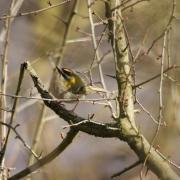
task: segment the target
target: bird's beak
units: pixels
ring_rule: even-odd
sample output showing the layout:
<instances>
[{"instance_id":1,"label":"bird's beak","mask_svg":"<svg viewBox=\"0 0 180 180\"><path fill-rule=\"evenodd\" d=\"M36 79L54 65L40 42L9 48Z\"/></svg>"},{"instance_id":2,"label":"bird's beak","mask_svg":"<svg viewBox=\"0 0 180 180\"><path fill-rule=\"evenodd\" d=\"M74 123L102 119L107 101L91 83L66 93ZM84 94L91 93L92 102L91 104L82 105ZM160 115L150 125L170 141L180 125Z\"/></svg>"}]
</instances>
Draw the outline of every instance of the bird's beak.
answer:
<instances>
[{"instance_id":1,"label":"bird's beak","mask_svg":"<svg viewBox=\"0 0 180 180\"><path fill-rule=\"evenodd\" d=\"M67 74L66 76L66 72L65 74L64 71L57 66L56 67L56 68L59 73L60 74L66 79L68 79Z\"/></svg>"}]
</instances>

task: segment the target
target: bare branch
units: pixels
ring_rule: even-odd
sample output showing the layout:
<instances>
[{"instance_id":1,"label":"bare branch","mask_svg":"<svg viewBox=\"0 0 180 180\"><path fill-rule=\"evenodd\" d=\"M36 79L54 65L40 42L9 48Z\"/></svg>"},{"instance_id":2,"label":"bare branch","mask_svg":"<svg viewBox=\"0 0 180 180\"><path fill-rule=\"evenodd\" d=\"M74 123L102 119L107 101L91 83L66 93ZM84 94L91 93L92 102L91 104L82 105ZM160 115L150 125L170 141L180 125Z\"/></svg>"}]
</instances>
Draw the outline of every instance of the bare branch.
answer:
<instances>
[{"instance_id":1,"label":"bare branch","mask_svg":"<svg viewBox=\"0 0 180 180\"><path fill-rule=\"evenodd\" d=\"M20 72L19 79L16 92L15 95L15 97L12 109L12 113L10 119L9 125L12 126L13 121L15 114L17 104L18 100L18 95L20 91L22 82L24 75L25 66L23 65L21 65L21 66ZM3 147L1 151L0 160L1 163L4 156L7 146L7 145L9 138L11 128L9 128L7 132L5 141ZM4 123L6 124L5 121Z\"/></svg>"},{"instance_id":2,"label":"bare branch","mask_svg":"<svg viewBox=\"0 0 180 180\"><path fill-rule=\"evenodd\" d=\"M93 135L101 137L118 137L120 132L119 130L114 123L100 123L92 121L89 121L89 122L81 124L77 127L78 129L79 130L90 134ZM49 101L45 100L44 102L46 106L52 109L60 118L64 119L67 123L72 124L72 123L75 124L88 119L86 118L81 117L74 113L65 109L59 102L55 101ZM32 67L29 62L27 62L23 64L26 66L27 70L31 77L33 81L35 86L40 94L42 98L50 99L54 99L53 98L45 88L41 81Z\"/></svg>"},{"instance_id":3,"label":"bare branch","mask_svg":"<svg viewBox=\"0 0 180 180\"><path fill-rule=\"evenodd\" d=\"M139 160L137 161L131 165L127 167L121 171L111 176L111 178L114 178L120 176L126 172L136 167L140 164L141 164L141 161Z\"/></svg>"},{"instance_id":4,"label":"bare branch","mask_svg":"<svg viewBox=\"0 0 180 180\"><path fill-rule=\"evenodd\" d=\"M77 4L78 0L74 0L72 5L72 9L70 13L66 22L64 21L65 28L65 32L64 33L62 42L59 45L57 52L53 52L49 54L49 60L54 62L55 59L55 66L59 66L62 62L62 59L64 54L66 42L68 37L71 26L71 23L75 14L76 8L77 8ZM33 145L32 149L36 151L38 144L38 143L40 139L40 135L41 135L44 123L44 118L46 110L46 105L45 107L44 103L40 114L39 120L36 127L35 134L33 140ZM50 79L49 89L51 88L53 81L55 68L53 72L53 73ZM34 161L34 160L33 156L30 156L29 160L29 164L33 163ZM66 2L70 2L68 1L63 1ZM54 56L55 53L55 58Z\"/></svg>"},{"instance_id":5,"label":"bare branch","mask_svg":"<svg viewBox=\"0 0 180 180\"><path fill-rule=\"evenodd\" d=\"M163 81L164 76L163 73L164 69L165 55L166 48L167 36L167 32L166 30L164 37L163 48L162 52L161 65L161 72L160 79L159 94L159 111L158 124L154 135L152 140L151 141L151 145L149 151L150 154L151 148L152 148L157 137L160 130L161 124L162 124L163 116L163 93L162 95ZM147 160L149 156L149 154L148 154L144 161L142 170L141 171L141 179L143 175L143 169L145 166Z\"/></svg>"},{"instance_id":6,"label":"bare branch","mask_svg":"<svg viewBox=\"0 0 180 180\"><path fill-rule=\"evenodd\" d=\"M57 157L60 154L70 145L77 134L78 132L77 130L71 129L67 134L66 138L64 138L62 142L50 153L35 163L28 167L18 173L14 175L7 179L10 180L16 180L22 178L35 171L46 164L47 164Z\"/></svg>"},{"instance_id":7,"label":"bare branch","mask_svg":"<svg viewBox=\"0 0 180 180\"><path fill-rule=\"evenodd\" d=\"M175 0L173 0L172 3L172 8L169 20L167 24L163 33L162 33L164 37L162 50L161 63L160 77L159 94L159 111L158 124L154 135L151 141L151 143L149 151L147 156L144 161L143 166L140 175L142 179L143 173L143 168L144 168L147 161L149 157L149 154L159 133L163 118L163 93L162 89L163 87L164 71L164 66L166 55L167 46L168 36L168 32L172 22L174 16L175 8L176 3Z\"/></svg>"},{"instance_id":8,"label":"bare branch","mask_svg":"<svg viewBox=\"0 0 180 180\"><path fill-rule=\"evenodd\" d=\"M67 99L69 98L61 99L53 99L43 98L35 96L34 98L32 95L32 97L17 95L10 94L6 94L0 93L0 95L5 96L12 98L18 98L25 99L30 100L28 99L34 100L49 101L55 101L60 103L61 102L75 102L79 101L86 102L94 103L100 101L104 101L109 100L107 101L111 100L115 100L115 98L114 97L110 98L112 97L106 98L100 98L92 99L94 98L90 99ZM6 109L1 108L4 110ZM6 111L8 111L7 109Z\"/></svg>"},{"instance_id":9,"label":"bare branch","mask_svg":"<svg viewBox=\"0 0 180 180\"><path fill-rule=\"evenodd\" d=\"M6 93L8 76L8 61L9 41L11 25L11 20L9 19L8 18L5 22L5 26L1 33L2 33L1 37L4 44L3 50L2 61L2 67L1 78L1 82L0 86L1 92ZM7 127L6 126L2 126L1 129L1 133L0 135L2 140L3 140L1 149L0 164L2 168L2 170L0 173L0 179L2 179L6 178L7 174L7 172L4 168L5 159L4 155L5 151L4 147L6 144L7 143L3 141L6 141L7 129ZM0 102L2 107L6 108L7 104L5 95L0 97ZM6 123L7 113L6 111L1 111L0 113L0 117L4 123ZM12 9L14 5L15 0L12 0L11 3L9 11L9 15L13 14L12 13ZM3 33L4 31L4 35L3 37Z\"/></svg>"},{"instance_id":10,"label":"bare branch","mask_svg":"<svg viewBox=\"0 0 180 180\"><path fill-rule=\"evenodd\" d=\"M17 130L16 130L19 125L17 125L14 127L11 125L0 121L0 125L1 124L8 127L8 129L12 129L16 135L16 139L17 137L23 144L30 153L38 160L39 160L39 157L31 148L25 141L18 132Z\"/></svg>"},{"instance_id":11,"label":"bare branch","mask_svg":"<svg viewBox=\"0 0 180 180\"><path fill-rule=\"evenodd\" d=\"M145 113L152 119L155 124L159 124L159 123L147 109L142 105L138 99L136 99L137 102ZM165 122L160 124L163 126L166 126Z\"/></svg>"},{"instance_id":12,"label":"bare branch","mask_svg":"<svg viewBox=\"0 0 180 180\"><path fill-rule=\"evenodd\" d=\"M155 75L148 79L144 81L133 86L132 85L133 90L135 88L141 88L142 86L143 85L148 83L160 77L161 75L161 73L160 73L156 75ZM171 70L175 69L179 69L180 67L180 66L173 65L167 68L163 71L164 76L166 76L165 73ZM107 74L105 75L108 76L114 79L116 79L116 76Z\"/></svg>"},{"instance_id":13,"label":"bare branch","mask_svg":"<svg viewBox=\"0 0 180 180\"><path fill-rule=\"evenodd\" d=\"M63 5L67 3L71 2L71 0L65 0L65 1L55 4L52 5L45 8L40 9L38 10L27 12L18 13L17 15L7 15L0 17L0 20L4 20L13 18L18 17L26 16L31 15L39 15L39 14L44 12L50 9L51 9L62 6Z\"/></svg>"},{"instance_id":14,"label":"bare branch","mask_svg":"<svg viewBox=\"0 0 180 180\"><path fill-rule=\"evenodd\" d=\"M24 1L25 0L16 0L18 1L13 1L13 3L10 9L11 9L11 14L10 12L9 16L16 16ZM1 29L0 36L0 41L3 41L5 36L6 36L6 28L5 27ZM11 24L13 22L14 18L11 18Z\"/></svg>"},{"instance_id":15,"label":"bare branch","mask_svg":"<svg viewBox=\"0 0 180 180\"><path fill-rule=\"evenodd\" d=\"M122 12L130 8L132 8L136 5L145 1L148 2L151 0L139 0L131 4L126 6L123 8L122 7Z\"/></svg>"},{"instance_id":16,"label":"bare branch","mask_svg":"<svg viewBox=\"0 0 180 180\"><path fill-rule=\"evenodd\" d=\"M160 77L161 75L161 73L158 74L140 83L135 85L135 86L132 87L135 88L141 87L141 86L150 82L153 80L154 80ZM167 69L163 70L163 74L173 69L180 68L180 66L173 65L173 66L168 67Z\"/></svg>"},{"instance_id":17,"label":"bare branch","mask_svg":"<svg viewBox=\"0 0 180 180\"><path fill-rule=\"evenodd\" d=\"M93 65L95 59L96 57L99 73L100 79L103 89L107 90L107 89L104 78L101 63L100 65L101 60L100 56L99 47L101 41L100 40L98 45L96 41L95 27L94 25L92 13L93 13L91 7L93 4L94 3L90 0L87 0L88 4L88 12L89 18L91 29L92 36L92 40L95 56L94 54L94 58L90 66L90 76L91 74L91 69ZM114 110L113 106L112 106L111 102L107 101L107 102L109 105L110 110L114 118L115 117L118 116L115 114L117 114ZM106 98L110 97L109 96L108 92L107 94L106 92ZM106 25L103 31L104 32L105 32L105 31L107 27ZM103 34L105 33L102 33L102 38L103 36Z\"/></svg>"},{"instance_id":18,"label":"bare branch","mask_svg":"<svg viewBox=\"0 0 180 180\"><path fill-rule=\"evenodd\" d=\"M172 8L170 16L168 21L164 29L160 35L155 39L154 39L152 43L146 52L146 54L149 54L151 50L158 41L163 37L165 36L163 35L167 32L165 31L168 31L174 18L174 16L176 4L175 0L173 0L172 3Z\"/></svg>"},{"instance_id":19,"label":"bare branch","mask_svg":"<svg viewBox=\"0 0 180 180\"><path fill-rule=\"evenodd\" d=\"M160 151L156 150L159 155L170 164L177 168L179 171L180 169L180 165L178 165L174 162L161 153Z\"/></svg>"},{"instance_id":20,"label":"bare branch","mask_svg":"<svg viewBox=\"0 0 180 180\"><path fill-rule=\"evenodd\" d=\"M120 129L124 136L126 141L129 145L136 153L141 161L142 163L146 158L149 153L146 165L161 179L171 179L175 180L179 179L178 175L170 168L168 164L165 164L164 160L157 153L152 146L150 153L148 151L151 146L143 136L138 130L135 124L134 117L134 106L131 80L129 59L128 54L127 48L127 43L125 38L125 34L122 27L122 22L121 14L121 10L120 8L113 11L111 10L121 4L119 0L109 0L105 2L106 12L106 16L108 20L109 26L109 38L110 38L114 53L114 60L116 68L116 74L118 86L119 96L118 98L120 110L120 116L117 120L119 124ZM160 74L163 75L163 69Z\"/></svg>"},{"instance_id":21,"label":"bare branch","mask_svg":"<svg viewBox=\"0 0 180 180\"><path fill-rule=\"evenodd\" d=\"M105 123L105 124L92 121L86 122L81 124L81 122L78 126L72 127L80 131L88 133L88 134L100 137L117 137L122 140L127 142L129 145L136 153L142 161L147 157L148 151L147 151L150 147L150 146L146 139L135 129L134 128L130 122L129 124L129 120L121 119L120 123L120 128L121 129L117 128L117 124L111 123ZM147 162L148 167L160 177L164 178L168 177L172 180L176 180L179 178L169 166L167 162L158 154L154 148L151 148L151 151L148 159ZM87 119L81 117L74 113L68 111L62 106L58 103L53 101L44 101L44 103L60 117L70 124L75 124L83 121ZM44 86L29 63L27 63L29 62L25 63L27 69L34 83L36 88L43 98L52 98L52 97L44 87ZM169 173L164 173L164 171L168 172Z\"/></svg>"}]
</instances>

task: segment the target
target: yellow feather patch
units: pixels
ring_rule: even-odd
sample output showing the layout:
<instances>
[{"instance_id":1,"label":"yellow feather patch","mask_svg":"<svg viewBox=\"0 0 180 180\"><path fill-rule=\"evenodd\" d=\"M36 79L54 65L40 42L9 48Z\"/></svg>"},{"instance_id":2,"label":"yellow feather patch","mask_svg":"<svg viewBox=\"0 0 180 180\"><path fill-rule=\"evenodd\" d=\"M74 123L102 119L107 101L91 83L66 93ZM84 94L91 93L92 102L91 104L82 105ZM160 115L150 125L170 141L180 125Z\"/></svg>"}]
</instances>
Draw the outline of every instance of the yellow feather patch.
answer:
<instances>
[{"instance_id":1,"label":"yellow feather patch","mask_svg":"<svg viewBox=\"0 0 180 180\"><path fill-rule=\"evenodd\" d=\"M73 77L72 76L69 80L65 81L65 87L68 89L72 87L76 82L76 79Z\"/></svg>"},{"instance_id":2,"label":"yellow feather patch","mask_svg":"<svg viewBox=\"0 0 180 180\"><path fill-rule=\"evenodd\" d=\"M76 79L73 77L69 80L72 85L74 85L76 83Z\"/></svg>"}]
</instances>

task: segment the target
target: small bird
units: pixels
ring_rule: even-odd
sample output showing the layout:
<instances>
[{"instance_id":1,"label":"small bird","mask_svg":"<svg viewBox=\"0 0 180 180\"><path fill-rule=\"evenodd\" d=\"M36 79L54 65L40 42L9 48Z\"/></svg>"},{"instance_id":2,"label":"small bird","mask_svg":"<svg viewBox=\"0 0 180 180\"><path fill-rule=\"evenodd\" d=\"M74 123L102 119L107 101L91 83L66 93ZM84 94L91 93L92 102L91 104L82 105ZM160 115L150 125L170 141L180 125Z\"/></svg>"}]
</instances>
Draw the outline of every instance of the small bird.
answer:
<instances>
[{"instance_id":1,"label":"small bird","mask_svg":"<svg viewBox=\"0 0 180 180\"><path fill-rule=\"evenodd\" d=\"M72 70L68 68L60 68L56 66L55 76L54 76L53 80L53 84L50 90L51 92L56 98L61 99L76 99L84 95L96 93L98 92L109 93L107 90L94 86L87 85L87 82L82 78L75 72Z\"/></svg>"}]
</instances>

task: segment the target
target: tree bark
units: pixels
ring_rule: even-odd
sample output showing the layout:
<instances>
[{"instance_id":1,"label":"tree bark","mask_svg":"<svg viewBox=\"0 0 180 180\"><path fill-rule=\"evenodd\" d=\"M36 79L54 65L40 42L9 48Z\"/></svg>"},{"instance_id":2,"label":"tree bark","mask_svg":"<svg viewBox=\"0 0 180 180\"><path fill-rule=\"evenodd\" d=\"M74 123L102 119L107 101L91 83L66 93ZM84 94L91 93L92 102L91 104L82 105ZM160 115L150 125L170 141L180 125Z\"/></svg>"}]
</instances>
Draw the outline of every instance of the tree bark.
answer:
<instances>
[{"instance_id":1,"label":"tree bark","mask_svg":"<svg viewBox=\"0 0 180 180\"><path fill-rule=\"evenodd\" d=\"M172 169L169 165L167 161L162 157L160 155L157 150L152 147L141 133L137 129L135 124L134 111L134 103L132 87L132 76L131 74L132 64L129 57L129 45L128 43L122 16L121 15L120 0L107 0L105 3L106 12L106 16L108 20L109 34L109 38L111 42L114 54L115 67L116 71L116 76L118 87L118 98L120 113L119 117L117 119L121 133L121 136L118 138L125 140L143 163L147 159L146 165L147 165L149 169L153 171L160 179L167 180L176 180L180 179L176 173Z\"/></svg>"}]
</instances>

